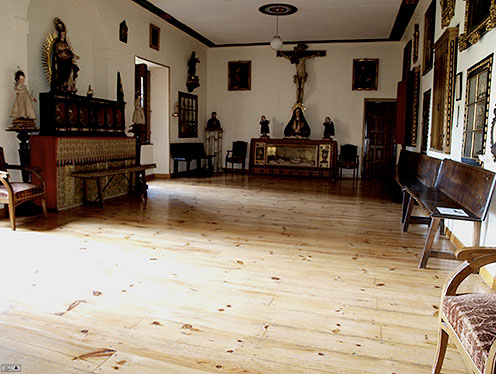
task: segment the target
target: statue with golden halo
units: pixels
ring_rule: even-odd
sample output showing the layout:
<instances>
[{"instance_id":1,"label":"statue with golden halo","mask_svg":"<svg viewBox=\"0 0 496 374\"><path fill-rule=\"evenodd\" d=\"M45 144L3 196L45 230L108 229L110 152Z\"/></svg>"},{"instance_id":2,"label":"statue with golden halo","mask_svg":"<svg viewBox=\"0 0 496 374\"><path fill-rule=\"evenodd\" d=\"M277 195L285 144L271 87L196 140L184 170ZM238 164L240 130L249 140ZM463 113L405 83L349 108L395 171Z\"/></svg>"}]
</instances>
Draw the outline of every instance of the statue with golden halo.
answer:
<instances>
[{"instance_id":1,"label":"statue with golden halo","mask_svg":"<svg viewBox=\"0 0 496 374\"><path fill-rule=\"evenodd\" d=\"M77 92L76 84L79 68L75 61L80 58L74 52L67 38L67 30L64 22L57 17L53 20L55 31L47 36L43 48L43 53L42 57L46 75L49 81L51 91L60 93L73 94Z\"/></svg>"}]
</instances>

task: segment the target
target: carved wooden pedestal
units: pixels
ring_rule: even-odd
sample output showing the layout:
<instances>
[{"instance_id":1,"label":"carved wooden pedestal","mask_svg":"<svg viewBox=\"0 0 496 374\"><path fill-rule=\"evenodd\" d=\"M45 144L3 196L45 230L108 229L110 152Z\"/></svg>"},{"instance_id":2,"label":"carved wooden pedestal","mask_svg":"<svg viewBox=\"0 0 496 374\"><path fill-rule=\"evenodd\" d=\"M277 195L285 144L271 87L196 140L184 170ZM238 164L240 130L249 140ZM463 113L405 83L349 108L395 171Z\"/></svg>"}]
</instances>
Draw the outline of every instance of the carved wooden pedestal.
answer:
<instances>
[{"instance_id":1,"label":"carved wooden pedestal","mask_svg":"<svg viewBox=\"0 0 496 374\"><path fill-rule=\"evenodd\" d=\"M207 155L214 155L215 157L213 160L213 172L219 172L223 170L223 161L222 146L223 130L205 130L206 138L206 151Z\"/></svg>"}]
</instances>

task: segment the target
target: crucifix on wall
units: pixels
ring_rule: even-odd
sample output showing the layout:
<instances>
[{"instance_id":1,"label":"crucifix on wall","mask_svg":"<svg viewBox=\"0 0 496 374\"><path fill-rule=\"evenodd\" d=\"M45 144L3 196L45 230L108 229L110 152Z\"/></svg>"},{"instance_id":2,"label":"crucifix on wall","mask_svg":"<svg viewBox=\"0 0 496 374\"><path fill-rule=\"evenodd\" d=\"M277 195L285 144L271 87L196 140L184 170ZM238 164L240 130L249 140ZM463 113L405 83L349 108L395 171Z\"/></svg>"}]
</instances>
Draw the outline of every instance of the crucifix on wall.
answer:
<instances>
[{"instance_id":1,"label":"crucifix on wall","mask_svg":"<svg viewBox=\"0 0 496 374\"><path fill-rule=\"evenodd\" d=\"M291 64L296 64L296 73L293 78L296 85L296 95L297 99L296 104L303 104L304 86L308 76L306 72L305 60L315 57L325 57L327 52L323 50L311 51L307 50L308 46L303 43L298 43L293 49L293 51L277 51L277 57L283 57L290 60Z\"/></svg>"}]
</instances>

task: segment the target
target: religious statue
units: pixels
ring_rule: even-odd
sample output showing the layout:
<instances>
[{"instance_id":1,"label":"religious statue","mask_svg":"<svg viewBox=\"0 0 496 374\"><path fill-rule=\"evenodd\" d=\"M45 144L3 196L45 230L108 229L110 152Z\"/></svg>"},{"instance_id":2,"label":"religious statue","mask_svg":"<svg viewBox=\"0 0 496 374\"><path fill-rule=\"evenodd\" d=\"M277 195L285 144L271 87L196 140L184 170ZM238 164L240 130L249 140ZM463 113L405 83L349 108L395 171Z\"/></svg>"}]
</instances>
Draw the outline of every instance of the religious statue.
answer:
<instances>
[{"instance_id":1,"label":"religious statue","mask_svg":"<svg viewBox=\"0 0 496 374\"><path fill-rule=\"evenodd\" d=\"M326 117L325 120L324 124L323 122L324 130L323 139L331 139L333 138L331 137L335 135L335 129L334 122L332 122L330 117Z\"/></svg>"},{"instance_id":2,"label":"religious statue","mask_svg":"<svg viewBox=\"0 0 496 374\"><path fill-rule=\"evenodd\" d=\"M200 86L199 82L199 78L196 74L196 64L200 62L200 60L196 55L195 51L193 51L188 62L188 76L186 85L189 93L190 92L191 92L196 88Z\"/></svg>"},{"instance_id":3,"label":"religious statue","mask_svg":"<svg viewBox=\"0 0 496 374\"><path fill-rule=\"evenodd\" d=\"M304 86L308 76L306 72L305 60L315 57L321 57L326 56L326 51L321 50L315 51L307 51L308 46L303 43L298 43L296 47L293 48L293 51L277 51L277 57L283 57L289 60L291 63L296 65L296 73L293 78L297 88L296 93L296 104L303 104Z\"/></svg>"},{"instance_id":4,"label":"religious statue","mask_svg":"<svg viewBox=\"0 0 496 374\"><path fill-rule=\"evenodd\" d=\"M66 26L59 18L55 18L54 23L57 36L53 43L51 51L51 65L52 69L50 86L52 91L56 91L64 93L71 93L73 94L77 92L76 84L79 68L74 62L80 57L74 54L66 38Z\"/></svg>"},{"instance_id":5,"label":"religious statue","mask_svg":"<svg viewBox=\"0 0 496 374\"><path fill-rule=\"evenodd\" d=\"M270 121L266 119L267 118L263 115L262 114L260 124L261 128L260 129L261 137L269 137L268 134L270 133L269 124Z\"/></svg>"},{"instance_id":6,"label":"religious statue","mask_svg":"<svg viewBox=\"0 0 496 374\"><path fill-rule=\"evenodd\" d=\"M222 130L220 122L217 118L217 114L215 111L211 113L211 117L207 122L206 130Z\"/></svg>"},{"instance_id":7,"label":"religious statue","mask_svg":"<svg viewBox=\"0 0 496 374\"><path fill-rule=\"evenodd\" d=\"M134 111L132 121L133 124L145 124L145 115L144 110L141 104L141 93L138 91L135 96L134 107Z\"/></svg>"},{"instance_id":8,"label":"religious statue","mask_svg":"<svg viewBox=\"0 0 496 374\"><path fill-rule=\"evenodd\" d=\"M298 137L307 138L310 136L311 130L307 122L304 117L301 107L296 107L293 112L292 117L289 122L286 126L284 130L284 137Z\"/></svg>"},{"instance_id":9,"label":"religious statue","mask_svg":"<svg viewBox=\"0 0 496 374\"><path fill-rule=\"evenodd\" d=\"M37 102L36 98L29 91L24 83L25 81L25 74L21 71L16 71L15 78L14 91L16 94L15 100L11 112L10 117L15 119L13 124L16 125L16 122L28 122L34 124L34 119L36 119L36 116L33 104L33 102ZM20 120L22 121L15 121Z\"/></svg>"}]
</instances>

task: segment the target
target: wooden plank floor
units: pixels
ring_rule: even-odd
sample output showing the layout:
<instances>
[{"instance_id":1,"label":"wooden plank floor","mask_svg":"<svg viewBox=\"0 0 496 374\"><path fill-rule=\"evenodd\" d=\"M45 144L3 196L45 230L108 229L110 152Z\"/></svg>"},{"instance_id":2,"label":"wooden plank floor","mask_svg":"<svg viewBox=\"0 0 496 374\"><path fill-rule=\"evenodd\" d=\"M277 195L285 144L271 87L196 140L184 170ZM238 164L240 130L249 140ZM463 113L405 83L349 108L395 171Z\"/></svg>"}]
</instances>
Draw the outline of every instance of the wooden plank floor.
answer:
<instances>
[{"instance_id":1,"label":"wooden plank floor","mask_svg":"<svg viewBox=\"0 0 496 374\"><path fill-rule=\"evenodd\" d=\"M427 232L426 226L412 225L409 233L401 232L400 206L383 193L380 184L347 180L335 182L229 175L205 179L151 181L147 205L130 197L107 200L105 209L81 207L50 215L47 222L38 217L18 218L18 232L11 232L7 218L0 220L1 253L0 363L22 364L23 373L312 373L429 373L436 349L438 306L442 284L457 262L431 259L426 270L416 269ZM450 346L443 373L467 373L455 349ZM465 288L486 290L479 277L473 277ZM451 250L451 244L443 237L434 244L436 249Z\"/></svg>"}]
</instances>

